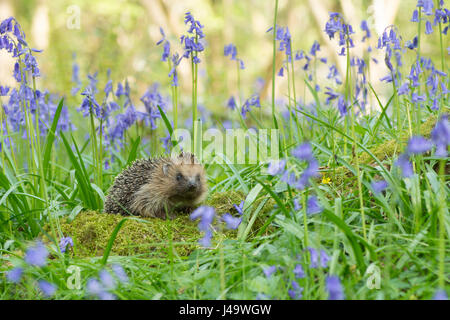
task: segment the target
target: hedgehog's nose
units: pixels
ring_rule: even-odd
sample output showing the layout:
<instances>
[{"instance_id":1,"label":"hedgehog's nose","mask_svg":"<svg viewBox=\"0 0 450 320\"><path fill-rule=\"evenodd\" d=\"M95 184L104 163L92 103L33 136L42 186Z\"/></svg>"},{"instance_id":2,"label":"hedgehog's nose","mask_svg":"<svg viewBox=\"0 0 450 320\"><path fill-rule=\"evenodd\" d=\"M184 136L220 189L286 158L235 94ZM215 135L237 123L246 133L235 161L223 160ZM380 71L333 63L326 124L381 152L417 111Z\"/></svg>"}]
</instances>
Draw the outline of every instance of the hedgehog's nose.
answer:
<instances>
[{"instance_id":1,"label":"hedgehog's nose","mask_svg":"<svg viewBox=\"0 0 450 320\"><path fill-rule=\"evenodd\" d=\"M190 180L188 183L187 187L189 191L194 191L197 187L197 182L194 180Z\"/></svg>"}]
</instances>

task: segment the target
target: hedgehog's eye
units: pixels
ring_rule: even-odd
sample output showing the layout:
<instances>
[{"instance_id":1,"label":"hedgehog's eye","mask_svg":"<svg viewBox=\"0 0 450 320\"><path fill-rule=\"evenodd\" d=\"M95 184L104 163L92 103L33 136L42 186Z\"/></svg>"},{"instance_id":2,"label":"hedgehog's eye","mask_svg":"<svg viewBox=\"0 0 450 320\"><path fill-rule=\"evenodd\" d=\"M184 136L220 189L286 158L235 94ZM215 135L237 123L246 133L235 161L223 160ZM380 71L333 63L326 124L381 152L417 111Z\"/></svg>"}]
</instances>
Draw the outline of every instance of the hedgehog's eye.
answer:
<instances>
[{"instance_id":1,"label":"hedgehog's eye","mask_svg":"<svg viewBox=\"0 0 450 320\"><path fill-rule=\"evenodd\" d=\"M183 177L181 173L178 173L176 176L176 180L179 181L181 181Z\"/></svg>"}]
</instances>

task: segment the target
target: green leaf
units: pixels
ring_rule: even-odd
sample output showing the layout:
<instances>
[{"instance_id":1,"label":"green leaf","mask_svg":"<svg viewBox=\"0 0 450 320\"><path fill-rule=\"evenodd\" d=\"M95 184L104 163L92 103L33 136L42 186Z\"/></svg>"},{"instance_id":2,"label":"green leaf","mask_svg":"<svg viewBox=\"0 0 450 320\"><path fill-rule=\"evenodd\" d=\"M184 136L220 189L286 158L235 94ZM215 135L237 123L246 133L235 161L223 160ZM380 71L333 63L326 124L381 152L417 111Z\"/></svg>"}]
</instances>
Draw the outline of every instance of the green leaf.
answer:
<instances>
[{"instance_id":1,"label":"green leaf","mask_svg":"<svg viewBox=\"0 0 450 320\"><path fill-rule=\"evenodd\" d=\"M53 145L54 143L56 130L63 106L64 101L64 97L59 103L54 116L50 130L48 132L46 139L44 150L43 162L44 166L44 175L49 178L51 174L51 172L50 167L51 169L50 158L51 154Z\"/></svg>"}]
</instances>

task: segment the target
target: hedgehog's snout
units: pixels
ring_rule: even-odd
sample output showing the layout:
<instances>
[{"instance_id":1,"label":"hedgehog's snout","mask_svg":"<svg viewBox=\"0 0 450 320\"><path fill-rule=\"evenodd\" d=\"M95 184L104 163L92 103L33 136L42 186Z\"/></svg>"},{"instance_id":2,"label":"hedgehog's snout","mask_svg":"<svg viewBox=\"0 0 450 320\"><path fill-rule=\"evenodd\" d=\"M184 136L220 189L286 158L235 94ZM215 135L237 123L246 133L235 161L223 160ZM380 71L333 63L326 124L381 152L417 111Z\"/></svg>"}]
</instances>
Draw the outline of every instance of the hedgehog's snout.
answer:
<instances>
[{"instance_id":1,"label":"hedgehog's snout","mask_svg":"<svg viewBox=\"0 0 450 320\"><path fill-rule=\"evenodd\" d=\"M195 178L191 178L187 183L187 187L188 191L196 191L199 186L198 182Z\"/></svg>"}]
</instances>

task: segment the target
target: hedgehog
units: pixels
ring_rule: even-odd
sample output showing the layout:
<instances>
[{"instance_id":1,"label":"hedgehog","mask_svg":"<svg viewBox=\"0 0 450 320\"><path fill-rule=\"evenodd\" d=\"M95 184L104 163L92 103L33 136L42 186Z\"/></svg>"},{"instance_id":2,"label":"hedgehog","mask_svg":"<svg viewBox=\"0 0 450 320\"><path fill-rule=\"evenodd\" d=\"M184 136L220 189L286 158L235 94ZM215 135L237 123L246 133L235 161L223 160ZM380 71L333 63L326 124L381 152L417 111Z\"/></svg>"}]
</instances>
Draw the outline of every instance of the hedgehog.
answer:
<instances>
[{"instance_id":1,"label":"hedgehog","mask_svg":"<svg viewBox=\"0 0 450 320\"><path fill-rule=\"evenodd\" d=\"M188 212L203 201L207 194L206 174L204 168L193 154L182 151L178 156L153 158L136 160L116 177L113 184L109 190L105 201L104 212L114 214L133 215L166 219L167 216L174 218L173 212L175 208L181 212Z\"/></svg>"}]
</instances>

